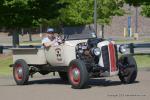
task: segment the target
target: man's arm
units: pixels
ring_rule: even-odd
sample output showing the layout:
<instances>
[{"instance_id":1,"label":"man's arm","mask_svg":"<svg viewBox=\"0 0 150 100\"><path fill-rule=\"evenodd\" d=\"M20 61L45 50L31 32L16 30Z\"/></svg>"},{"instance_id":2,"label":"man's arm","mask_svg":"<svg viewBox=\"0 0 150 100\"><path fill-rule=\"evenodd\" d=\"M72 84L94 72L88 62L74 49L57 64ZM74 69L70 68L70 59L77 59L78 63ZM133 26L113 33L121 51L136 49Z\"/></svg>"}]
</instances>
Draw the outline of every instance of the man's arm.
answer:
<instances>
[{"instance_id":1,"label":"man's arm","mask_svg":"<svg viewBox=\"0 0 150 100\"><path fill-rule=\"evenodd\" d=\"M43 46L46 47L51 47L51 45L48 41L47 43L43 43Z\"/></svg>"},{"instance_id":2,"label":"man's arm","mask_svg":"<svg viewBox=\"0 0 150 100\"><path fill-rule=\"evenodd\" d=\"M57 41L51 41L43 43L44 46L46 47L50 47Z\"/></svg>"},{"instance_id":3,"label":"man's arm","mask_svg":"<svg viewBox=\"0 0 150 100\"><path fill-rule=\"evenodd\" d=\"M45 47L49 47L52 46L53 42L54 41L50 41L47 36L46 39L45 37L42 41L42 45Z\"/></svg>"}]
</instances>

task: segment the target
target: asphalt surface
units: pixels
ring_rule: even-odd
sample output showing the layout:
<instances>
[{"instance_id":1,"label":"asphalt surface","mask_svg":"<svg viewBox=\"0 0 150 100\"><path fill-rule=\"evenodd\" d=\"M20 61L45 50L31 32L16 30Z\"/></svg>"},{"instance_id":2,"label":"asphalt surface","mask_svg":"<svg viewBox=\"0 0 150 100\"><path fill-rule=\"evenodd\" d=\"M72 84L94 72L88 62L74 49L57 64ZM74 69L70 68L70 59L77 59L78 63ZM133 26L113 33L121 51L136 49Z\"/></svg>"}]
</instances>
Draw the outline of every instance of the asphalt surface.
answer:
<instances>
[{"instance_id":1,"label":"asphalt surface","mask_svg":"<svg viewBox=\"0 0 150 100\"><path fill-rule=\"evenodd\" d=\"M12 77L13 76L6 77L0 76L0 100L150 100L150 75L150 71L143 71L143 70L138 72L138 74L136 82L132 84L124 85L126 84L121 84L120 81L117 76L104 78L97 79L93 79L89 80L89 86L85 89L72 89L70 85L66 82L64 82L56 76L49 75L43 76L35 75L34 78L29 81L29 85L21 86L16 86L16 85Z\"/></svg>"}]
</instances>

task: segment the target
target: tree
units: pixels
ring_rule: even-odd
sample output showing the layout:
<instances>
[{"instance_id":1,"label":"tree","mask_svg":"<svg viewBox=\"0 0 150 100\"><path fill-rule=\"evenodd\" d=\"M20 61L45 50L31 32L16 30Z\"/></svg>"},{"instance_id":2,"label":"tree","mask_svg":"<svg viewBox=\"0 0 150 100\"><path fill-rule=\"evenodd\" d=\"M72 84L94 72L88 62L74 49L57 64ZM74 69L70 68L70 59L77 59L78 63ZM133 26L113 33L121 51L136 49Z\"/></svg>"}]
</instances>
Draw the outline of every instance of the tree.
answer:
<instances>
[{"instance_id":1,"label":"tree","mask_svg":"<svg viewBox=\"0 0 150 100\"><path fill-rule=\"evenodd\" d=\"M0 26L3 27L7 27L12 29L16 31L12 32L14 33L14 37L13 41L15 46L17 45L15 44L19 45L19 37L18 33L21 28L25 28L38 27L40 25L41 21L41 19L45 19L49 20L58 16L59 13L58 10L61 6L62 5L57 4L58 0L1 0L0 3Z\"/></svg>"},{"instance_id":2,"label":"tree","mask_svg":"<svg viewBox=\"0 0 150 100\"><path fill-rule=\"evenodd\" d=\"M59 19L63 25L68 26L72 26L81 25L90 24L92 22L93 18L93 0L60 0L59 4L60 3L66 6L64 7L66 8L62 8L60 11L60 14Z\"/></svg>"},{"instance_id":3,"label":"tree","mask_svg":"<svg viewBox=\"0 0 150 100\"><path fill-rule=\"evenodd\" d=\"M93 23L94 9L94 0L60 0L60 4L61 3L66 5L66 7L60 10L60 16L59 18L63 25L73 26L80 25L84 25ZM97 0L97 23L101 25L104 29L104 25L107 25L111 22L112 16L120 15L119 16L124 14L124 12L121 7L123 6L123 1L121 0Z\"/></svg>"},{"instance_id":4,"label":"tree","mask_svg":"<svg viewBox=\"0 0 150 100\"><path fill-rule=\"evenodd\" d=\"M141 0L125 0L125 2L131 6L140 6L143 1Z\"/></svg>"},{"instance_id":5,"label":"tree","mask_svg":"<svg viewBox=\"0 0 150 100\"><path fill-rule=\"evenodd\" d=\"M142 9L141 14L146 17L150 17L150 3L146 2L148 3L144 3L142 6Z\"/></svg>"},{"instance_id":6,"label":"tree","mask_svg":"<svg viewBox=\"0 0 150 100\"><path fill-rule=\"evenodd\" d=\"M124 14L124 10L122 9L123 3L122 1L116 0L98 0L98 9L97 7L98 13L98 23L100 23L102 25L109 24L110 23L113 16L122 16Z\"/></svg>"},{"instance_id":7,"label":"tree","mask_svg":"<svg viewBox=\"0 0 150 100\"><path fill-rule=\"evenodd\" d=\"M124 14L124 10L122 9L123 3L123 1L117 0L98 0L98 5L97 12L98 10L98 15L97 20L98 18L98 22L101 26L102 34L102 38L104 38L104 27L105 25L109 25L111 22L113 16L122 16Z\"/></svg>"},{"instance_id":8,"label":"tree","mask_svg":"<svg viewBox=\"0 0 150 100\"><path fill-rule=\"evenodd\" d=\"M12 34L13 32L13 42L14 46L19 45L19 37L18 32L21 27L27 27L27 26L32 24L32 21L31 16L28 16L29 10L27 7L27 1L29 0L3 0L2 8L0 8L0 16L1 14L0 21L1 22L0 25L1 27L5 27L13 29Z\"/></svg>"},{"instance_id":9,"label":"tree","mask_svg":"<svg viewBox=\"0 0 150 100\"><path fill-rule=\"evenodd\" d=\"M150 1L148 0L124 0L126 3L132 6L136 6L134 7L139 6L140 6L146 3L149 4L150 4Z\"/></svg>"}]
</instances>

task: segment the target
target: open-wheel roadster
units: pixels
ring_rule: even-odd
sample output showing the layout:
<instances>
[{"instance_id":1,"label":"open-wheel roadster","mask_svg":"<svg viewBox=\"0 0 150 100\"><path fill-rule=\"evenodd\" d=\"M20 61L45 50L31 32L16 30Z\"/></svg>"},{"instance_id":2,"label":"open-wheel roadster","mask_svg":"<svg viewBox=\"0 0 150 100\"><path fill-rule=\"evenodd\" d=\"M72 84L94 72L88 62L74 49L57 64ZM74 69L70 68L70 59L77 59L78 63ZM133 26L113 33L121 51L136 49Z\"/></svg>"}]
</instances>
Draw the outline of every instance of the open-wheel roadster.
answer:
<instances>
[{"instance_id":1,"label":"open-wheel roadster","mask_svg":"<svg viewBox=\"0 0 150 100\"><path fill-rule=\"evenodd\" d=\"M121 46L116 45L114 41L110 40L100 39L102 38L93 37L92 38L93 34L88 34L87 38L85 35L79 34L76 35L72 34L70 36L66 36L65 39L64 43L60 44L59 46L55 46L47 48L38 48L34 47L26 48L12 48L13 56L13 72L14 80L16 81L17 85L24 85L28 83L29 78L30 74L31 76L37 72L38 72L43 75L45 75L51 72L58 72L60 77L61 78L65 81L69 81L73 88L83 88L87 85L89 78L106 77L115 76L113 75L118 75L122 83L132 83L135 81L137 74L137 67L136 62L132 55L123 53L125 52L125 46L123 45L119 45Z\"/></svg>"}]
</instances>

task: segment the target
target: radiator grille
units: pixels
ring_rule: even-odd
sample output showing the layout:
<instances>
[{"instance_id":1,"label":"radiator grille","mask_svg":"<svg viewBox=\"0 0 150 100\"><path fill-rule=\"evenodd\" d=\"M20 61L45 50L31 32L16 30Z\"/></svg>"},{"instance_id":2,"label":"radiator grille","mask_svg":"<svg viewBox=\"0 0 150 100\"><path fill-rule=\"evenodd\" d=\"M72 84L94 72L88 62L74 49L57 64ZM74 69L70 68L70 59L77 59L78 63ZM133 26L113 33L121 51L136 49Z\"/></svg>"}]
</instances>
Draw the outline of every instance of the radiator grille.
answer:
<instances>
[{"instance_id":1,"label":"radiator grille","mask_svg":"<svg viewBox=\"0 0 150 100\"><path fill-rule=\"evenodd\" d=\"M104 65L104 68L105 70L113 72L117 70L116 64L117 60L117 58L116 60L117 55L116 51L117 52L116 50L116 46L114 44L110 43L109 45L104 46L101 48L102 52L103 61Z\"/></svg>"},{"instance_id":2,"label":"radiator grille","mask_svg":"<svg viewBox=\"0 0 150 100\"><path fill-rule=\"evenodd\" d=\"M114 44L111 43L108 45L109 49L109 58L110 62L111 72L117 71L116 70L116 56L115 51L116 53L115 49Z\"/></svg>"},{"instance_id":3,"label":"radiator grille","mask_svg":"<svg viewBox=\"0 0 150 100\"><path fill-rule=\"evenodd\" d=\"M105 70L109 71L110 67L109 69L110 64L109 61L109 57L108 46L103 46L102 49L102 54L104 66Z\"/></svg>"}]
</instances>

